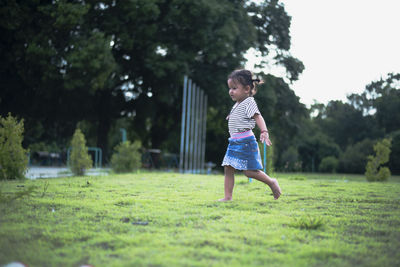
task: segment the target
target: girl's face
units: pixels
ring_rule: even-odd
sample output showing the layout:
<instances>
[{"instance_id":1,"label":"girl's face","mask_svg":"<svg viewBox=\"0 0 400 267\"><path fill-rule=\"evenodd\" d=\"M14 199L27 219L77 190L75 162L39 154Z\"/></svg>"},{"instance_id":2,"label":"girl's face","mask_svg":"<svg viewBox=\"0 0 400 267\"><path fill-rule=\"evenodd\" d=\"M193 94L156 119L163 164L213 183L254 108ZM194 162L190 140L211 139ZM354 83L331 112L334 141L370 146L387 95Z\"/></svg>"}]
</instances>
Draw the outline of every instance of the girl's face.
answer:
<instances>
[{"instance_id":1,"label":"girl's face","mask_svg":"<svg viewBox=\"0 0 400 267\"><path fill-rule=\"evenodd\" d=\"M227 83L228 83L229 90L229 94L231 97L233 101L240 102L247 98L250 94L250 87L248 86L244 86L238 82L234 82L232 79L228 79Z\"/></svg>"}]
</instances>

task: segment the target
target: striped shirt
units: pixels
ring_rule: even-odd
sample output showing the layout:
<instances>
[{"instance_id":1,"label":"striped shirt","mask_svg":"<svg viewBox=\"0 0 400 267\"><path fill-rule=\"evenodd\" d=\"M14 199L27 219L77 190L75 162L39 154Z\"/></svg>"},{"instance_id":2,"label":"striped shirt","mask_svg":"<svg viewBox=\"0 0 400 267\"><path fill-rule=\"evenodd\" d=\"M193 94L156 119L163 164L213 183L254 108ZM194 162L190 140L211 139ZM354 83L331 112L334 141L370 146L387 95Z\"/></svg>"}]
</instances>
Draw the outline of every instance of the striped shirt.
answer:
<instances>
[{"instance_id":1,"label":"striped shirt","mask_svg":"<svg viewBox=\"0 0 400 267\"><path fill-rule=\"evenodd\" d=\"M256 114L261 114L255 101L253 97L249 97L239 103L236 103L232 108L230 113L228 117L228 126L230 135L250 130L254 128L256 123L253 117Z\"/></svg>"}]
</instances>

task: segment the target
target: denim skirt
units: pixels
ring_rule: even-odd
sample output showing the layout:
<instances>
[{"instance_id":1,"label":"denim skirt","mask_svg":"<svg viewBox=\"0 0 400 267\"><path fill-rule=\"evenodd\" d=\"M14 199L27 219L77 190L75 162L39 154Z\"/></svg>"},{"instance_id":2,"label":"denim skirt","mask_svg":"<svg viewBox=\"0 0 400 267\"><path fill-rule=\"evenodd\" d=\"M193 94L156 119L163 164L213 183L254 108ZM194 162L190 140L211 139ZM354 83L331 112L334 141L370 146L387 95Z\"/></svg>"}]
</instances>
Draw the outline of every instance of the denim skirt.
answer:
<instances>
[{"instance_id":1,"label":"denim skirt","mask_svg":"<svg viewBox=\"0 0 400 267\"><path fill-rule=\"evenodd\" d=\"M229 144L225 155L221 166L231 166L235 169L240 170L258 170L263 169L259 148L256 139L254 135L249 136L237 139L233 138L229 138Z\"/></svg>"}]
</instances>

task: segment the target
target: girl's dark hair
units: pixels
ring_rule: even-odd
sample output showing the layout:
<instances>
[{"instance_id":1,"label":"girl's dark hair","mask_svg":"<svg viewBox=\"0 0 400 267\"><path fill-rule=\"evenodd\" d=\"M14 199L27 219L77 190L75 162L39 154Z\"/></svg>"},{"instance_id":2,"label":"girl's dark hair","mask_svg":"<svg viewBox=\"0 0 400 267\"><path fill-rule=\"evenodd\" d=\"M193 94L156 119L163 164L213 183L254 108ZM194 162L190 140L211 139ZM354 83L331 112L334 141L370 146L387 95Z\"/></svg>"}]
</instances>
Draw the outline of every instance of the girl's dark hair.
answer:
<instances>
[{"instance_id":1,"label":"girl's dark hair","mask_svg":"<svg viewBox=\"0 0 400 267\"><path fill-rule=\"evenodd\" d=\"M259 79L253 79L252 74L249 70L241 69L232 72L228 77L229 80L230 78L233 82L237 82L244 86L250 86L250 96L252 96L256 94L257 90L256 86L263 83L263 81Z\"/></svg>"}]
</instances>

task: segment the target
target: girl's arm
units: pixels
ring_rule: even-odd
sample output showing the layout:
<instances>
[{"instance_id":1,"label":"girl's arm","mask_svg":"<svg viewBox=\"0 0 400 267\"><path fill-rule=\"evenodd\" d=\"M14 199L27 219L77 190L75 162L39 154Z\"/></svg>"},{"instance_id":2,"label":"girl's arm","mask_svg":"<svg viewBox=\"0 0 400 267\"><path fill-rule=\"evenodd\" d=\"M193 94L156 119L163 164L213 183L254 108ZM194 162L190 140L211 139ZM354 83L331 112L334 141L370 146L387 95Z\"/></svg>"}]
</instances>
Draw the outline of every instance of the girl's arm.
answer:
<instances>
[{"instance_id":1,"label":"girl's arm","mask_svg":"<svg viewBox=\"0 0 400 267\"><path fill-rule=\"evenodd\" d=\"M260 141L264 143L265 142L268 146L272 145L271 140L270 142L268 130L266 126L265 122L261 114L255 114L253 118L254 118L258 127L260 128L261 132L260 137Z\"/></svg>"}]
</instances>

